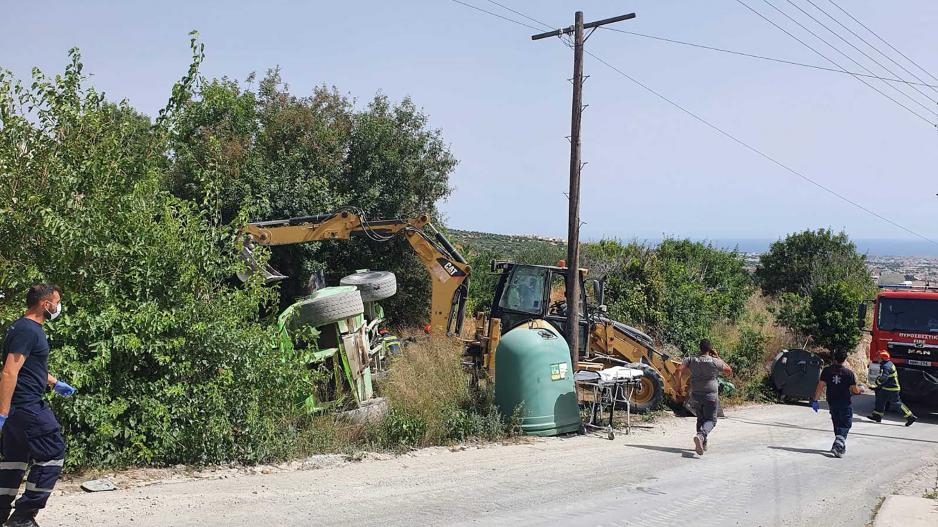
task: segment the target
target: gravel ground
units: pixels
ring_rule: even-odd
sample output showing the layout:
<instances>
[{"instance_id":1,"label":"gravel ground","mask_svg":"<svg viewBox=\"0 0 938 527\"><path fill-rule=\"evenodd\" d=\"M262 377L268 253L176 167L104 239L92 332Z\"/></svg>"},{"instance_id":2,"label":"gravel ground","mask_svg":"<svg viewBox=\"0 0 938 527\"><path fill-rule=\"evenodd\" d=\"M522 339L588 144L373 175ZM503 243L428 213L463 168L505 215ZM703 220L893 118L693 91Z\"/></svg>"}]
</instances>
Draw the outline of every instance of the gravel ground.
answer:
<instances>
[{"instance_id":1,"label":"gravel ground","mask_svg":"<svg viewBox=\"0 0 938 527\"><path fill-rule=\"evenodd\" d=\"M702 458L692 452L693 420L669 417L611 441L596 435L528 441L521 444L427 449L400 456L370 455L358 463L330 455L288 465L239 469L218 469L195 473L180 471L114 479L124 490L92 494L75 492L68 487L58 490L38 519L43 526L163 526L346 525L352 522L360 526L459 525L611 525L672 526L684 523L698 527L736 525L771 526L863 526L881 497L895 492L917 494L935 484L938 416L930 415L908 429L896 420L877 425L861 417L870 411L872 396L860 396L855 407L857 415L845 459L835 459L826 452L833 440L828 413L815 414L806 406L754 406L729 410L714 432L710 449Z\"/></svg>"}]
</instances>

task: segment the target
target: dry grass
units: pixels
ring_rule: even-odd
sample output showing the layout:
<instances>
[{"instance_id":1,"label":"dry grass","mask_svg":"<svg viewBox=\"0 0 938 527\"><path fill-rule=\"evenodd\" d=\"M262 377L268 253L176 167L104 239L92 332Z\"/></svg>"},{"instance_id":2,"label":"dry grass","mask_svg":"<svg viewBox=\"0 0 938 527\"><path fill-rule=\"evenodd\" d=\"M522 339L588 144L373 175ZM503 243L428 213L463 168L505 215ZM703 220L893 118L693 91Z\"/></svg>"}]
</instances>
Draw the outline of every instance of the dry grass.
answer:
<instances>
[{"instance_id":1,"label":"dry grass","mask_svg":"<svg viewBox=\"0 0 938 527\"><path fill-rule=\"evenodd\" d=\"M381 395L388 398L391 408L422 419L427 425L423 444L429 444L433 438L444 436L442 416L448 406L462 404L469 400L468 378L462 367L461 358L463 350L460 342L455 339L438 337L434 338L426 337L405 346L401 356L394 360L387 378L379 386Z\"/></svg>"},{"instance_id":2,"label":"dry grass","mask_svg":"<svg viewBox=\"0 0 938 527\"><path fill-rule=\"evenodd\" d=\"M775 317L771 310L774 302L757 291L747 301L743 317L736 323L721 322L714 326L711 332L711 338L718 346L728 350L735 349L740 341L740 331L742 327L748 327L759 331L769 337L763 358L764 364L769 364L780 350L788 348L799 348L804 344L787 328L777 326Z\"/></svg>"},{"instance_id":3,"label":"dry grass","mask_svg":"<svg viewBox=\"0 0 938 527\"><path fill-rule=\"evenodd\" d=\"M868 384L869 351L871 340L870 334L864 334L859 343L848 356L847 361L848 367L855 373L858 383Z\"/></svg>"}]
</instances>

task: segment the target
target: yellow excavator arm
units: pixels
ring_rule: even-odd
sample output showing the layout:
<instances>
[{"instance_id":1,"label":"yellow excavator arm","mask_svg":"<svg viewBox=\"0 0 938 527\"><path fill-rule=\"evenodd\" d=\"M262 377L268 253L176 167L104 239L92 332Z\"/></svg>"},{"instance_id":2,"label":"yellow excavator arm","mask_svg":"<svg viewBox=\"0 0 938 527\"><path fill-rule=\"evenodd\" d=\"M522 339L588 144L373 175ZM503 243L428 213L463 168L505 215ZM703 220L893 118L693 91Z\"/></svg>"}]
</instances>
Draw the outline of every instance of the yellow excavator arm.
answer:
<instances>
[{"instance_id":1,"label":"yellow excavator arm","mask_svg":"<svg viewBox=\"0 0 938 527\"><path fill-rule=\"evenodd\" d=\"M408 220L366 220L360 212L346 210L337 213L249 223L240 230L244 245L242 253L250 268L257 269L251 253L255 245L287 245L329 240L347 240L357 237L362 237L376 241L387 241L402 234L430 274L432 284L430 321L431 333L438 335L459 334L462 330L469 281L470 267L462 256L442 234L431 224L427 215ZM270 281L287 278L270 269L266 274Z\"/></svg>"}]
</instances>

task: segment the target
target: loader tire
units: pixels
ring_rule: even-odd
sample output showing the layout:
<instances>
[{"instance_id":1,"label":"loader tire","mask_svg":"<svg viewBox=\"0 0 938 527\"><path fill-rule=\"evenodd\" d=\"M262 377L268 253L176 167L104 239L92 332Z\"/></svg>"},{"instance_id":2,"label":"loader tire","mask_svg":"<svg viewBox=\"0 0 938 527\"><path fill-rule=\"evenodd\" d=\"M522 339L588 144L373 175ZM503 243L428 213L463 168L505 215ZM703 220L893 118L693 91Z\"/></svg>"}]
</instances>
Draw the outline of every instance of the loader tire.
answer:
<instances>
[{"instance_id":1,"label":"loader tire","mask_svg":"<svg viewBox=\"0 0 938 527\"><path fill-rule=\"evenodd\" d=\"M646 413L655 409L662 404L664 397L664 382L659 372L652 366L645 364L631 364L627 366L643 370L640 387L634 391L631 401L631 411L638 413Z\"/></svg>"},{"instance_id":2,"label":"loader tire","mask_svg":"<svg viewBox=\"0 0 938 527\"><path fill-rule=\"evenodd\" d=\"M363 271L345 277L340 280L340 285L353 286L357 287L364 302L369 302L381 300L388 298L396 294L397 288L396 276L393 273L385 271Z\"/></svg>"},{"instance_id":3,"label":"loader tire","mask_svg":"<svg viewBox=\"0 0 938 527\"><path fill-rule=\"evenodd\" d=\"M349 288L348 290L322 296L314 296L302 302L299 307L299 321L306 325L315 327L330 324L364 313L364 305L359 291Z\"/></svg>"}]
</instances>

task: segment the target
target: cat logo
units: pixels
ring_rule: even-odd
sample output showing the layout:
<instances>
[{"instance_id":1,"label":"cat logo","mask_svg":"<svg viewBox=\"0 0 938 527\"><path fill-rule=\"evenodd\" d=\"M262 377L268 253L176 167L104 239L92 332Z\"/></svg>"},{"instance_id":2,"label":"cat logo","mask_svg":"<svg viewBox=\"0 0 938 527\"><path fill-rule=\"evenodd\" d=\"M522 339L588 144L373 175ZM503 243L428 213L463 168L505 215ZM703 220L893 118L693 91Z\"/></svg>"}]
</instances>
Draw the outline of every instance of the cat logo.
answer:
<instances>
[{"instance_id":1,"label":"cat logo","mask_svg":"<svg viewBox=\"0 0 938 527\"><path fill-rule=\"evenodd\" d=\"M465 276L465 273L458 268L451 262L444 258L438 258L438 262L450 277Z\"/></svg>"}]
</instances>

